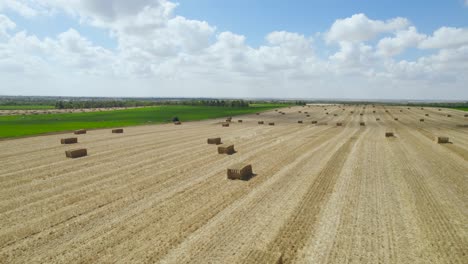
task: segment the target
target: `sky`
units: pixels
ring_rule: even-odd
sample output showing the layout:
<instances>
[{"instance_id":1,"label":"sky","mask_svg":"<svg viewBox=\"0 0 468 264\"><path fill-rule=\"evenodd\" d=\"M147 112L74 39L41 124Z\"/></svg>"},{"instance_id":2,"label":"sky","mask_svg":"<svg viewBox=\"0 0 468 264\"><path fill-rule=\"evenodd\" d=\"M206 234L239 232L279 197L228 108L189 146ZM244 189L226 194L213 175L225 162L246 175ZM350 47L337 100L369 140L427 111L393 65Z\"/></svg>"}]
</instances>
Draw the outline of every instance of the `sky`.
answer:
<instances>
[{"instance_id":1,"label":"sky","mask_svg":"<svg viewBox=\"0 0 468 264\"><path fill-rule=\"evenodd\" d=\"M290 0L239 0L233 1L195 0L0 0L0 95L172 97L296 98L468 100L468 0L380 0Z\"/></svg>"}]
</instances>

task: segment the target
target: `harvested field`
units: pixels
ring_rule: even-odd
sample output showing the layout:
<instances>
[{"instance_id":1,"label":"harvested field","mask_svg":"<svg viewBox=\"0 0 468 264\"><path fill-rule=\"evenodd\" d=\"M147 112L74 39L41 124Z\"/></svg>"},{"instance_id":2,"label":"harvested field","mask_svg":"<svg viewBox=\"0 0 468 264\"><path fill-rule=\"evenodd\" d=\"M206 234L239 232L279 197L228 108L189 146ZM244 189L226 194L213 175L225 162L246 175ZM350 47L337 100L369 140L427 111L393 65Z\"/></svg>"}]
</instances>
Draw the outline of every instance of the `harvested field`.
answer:
<instances>
[{"instance_id":1,"label":"harvested field","mask_svg":"<svg viewBox=\"0 0 468 264\"><path fill-rule=\"evenodd\" d=\"M284 263L465 263L468 255L468 136L464 112L449 109L439 112L437 108L412 108L399 113L400 107L384 106L346 106L346 110L357 113L342 115L338 119L333 115L342 112L342 106L326 105L330 115L325 115L320 105L306 108L317 126L304 119L304 125L297 125L297 120L305 118L298 107L282 108L287 115L279 115L273 110L261 113L265 124L275 123L275 126L259 126L256 113L242 116L243 124L233 123L230 128L222 128L225 118L195 122L185 122L181 127L170 124L125 127L125 134L110 136L109 129L90 130L74 145L60 145L60 139L71 137L73 133L49 135L0 141L0 263ZM252 165L255 176L248 181L226 179L226 171L237 164ZM207 138L220 138L236 147L236 155L218 155L215 146L207 144ZM65 158L64 152L71 149L88 149L89 155L76 159ZM439 136L450 138L450 144L436 144ZM394 131L397 138L385 138L385 132ZM379 118L374 117L371 108L379 112ZM336 127L337 120L345 125L340 128ZM418 120L428 112L423 123ZM396 112L400 121L393 119Z\"/></svg>"}]
</instances>

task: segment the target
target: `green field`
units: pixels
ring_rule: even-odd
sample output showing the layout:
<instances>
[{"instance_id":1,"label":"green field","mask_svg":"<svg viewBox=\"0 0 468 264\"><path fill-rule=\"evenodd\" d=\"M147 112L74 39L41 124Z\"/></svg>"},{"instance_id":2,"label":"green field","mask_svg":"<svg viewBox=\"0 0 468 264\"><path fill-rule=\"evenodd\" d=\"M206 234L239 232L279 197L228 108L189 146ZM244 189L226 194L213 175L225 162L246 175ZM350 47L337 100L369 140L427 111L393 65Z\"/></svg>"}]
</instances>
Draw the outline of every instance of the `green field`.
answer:
<instances>
[{"instance_id":1,"label":"green field","mask_svg":"<svg viewBox=\"0 0 468 264\"><path fill-rule=\"evenodd\" d=\"M0 110L42 110L51 109L55 109L55 106L51 105L0 105Z\"/></svg>"},{"instance_id":2,"label":"green field","mask_svg":"<svg viewBox=\"0 0 468 264\"><path fill-rule=\"evenodd\" d=\"M120 127L138 125L150 123L163 123L170 122L175 115L183 122L246 114L269 110L275 108L287 106L283 104L257 104L250 107L239 108L204 106L161 106L103 112L77 113L30 115L0 116L0 138L6 138L42 134L51 132L68 131L74 130L82 128L87 129L116 127Z\"/></svg>"},{"instance_id":3,"label":"green field","mask_svg":"<svg viewBox=\"0 0 468 264\"><path fill-rule=\"evenodd\" d=\"M468 108L455 108L458 110L464 111L468 111Z\"/></svg>"}]
</instances>

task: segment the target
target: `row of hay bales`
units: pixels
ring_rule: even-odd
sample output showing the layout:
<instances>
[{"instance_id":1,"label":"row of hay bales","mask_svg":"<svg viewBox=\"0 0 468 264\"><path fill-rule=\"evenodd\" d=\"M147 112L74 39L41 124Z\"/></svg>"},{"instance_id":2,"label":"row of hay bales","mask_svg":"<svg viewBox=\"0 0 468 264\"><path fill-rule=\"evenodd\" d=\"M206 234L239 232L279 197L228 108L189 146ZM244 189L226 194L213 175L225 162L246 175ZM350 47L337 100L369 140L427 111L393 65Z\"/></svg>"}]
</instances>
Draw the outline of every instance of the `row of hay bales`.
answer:
<instances>
[{"instance_id":1,"label":"row of hay bales","mask_svg":"<svg viewBox=\"0 0 468 264\"><path fill-rule=\"evenodd\" d=\"M250 164L243 164L239 163L234 165L227 168L227 178L231 180L237 180L235 179L244 180L249 180L253 176L252 165ZM217 145L218 154L224 154L231 155L237 152L235 150L233 144L223 144L220 136L215 138L208 138L206 143L210 144Z\"/></svg>"},{"instance_id":2,"label":"row of hay bales","mask_svg":"<svg viewBox=\"0 0 468 264\"><path fill-rule=\"evenodd\" d=\"M88 152L86 148L75 148L77 149L73 149L67 150L65 152L65 156L68 158L77 158L84 157L88 155ZM60 139L60 143L64 145L75 144L79 143L78 142L78 138L76 137L71 137L67 138L64 138ZM76 135L80 135L87 134L87 130L83 129L78 129L80 130L75 130L74 133ZM112 129L111 132L115 134L120 134L124 133L124 131L121 127L117 129Z\"/></svg>"},{"instance_id":3,"label":"row of hay bales","mask_svg":"<svg viewBox=\"0 0 468 264\"><path fill-rule=\"evenodd\" d=\"M439 144L446 144L451 143L449 139L449 137L441 136L436 136L435 138L435 142L437 142ZM389 138L390 137L395 137L395 136L394 132L385 132L385 137Z\"/></svg>"}]
</instances>

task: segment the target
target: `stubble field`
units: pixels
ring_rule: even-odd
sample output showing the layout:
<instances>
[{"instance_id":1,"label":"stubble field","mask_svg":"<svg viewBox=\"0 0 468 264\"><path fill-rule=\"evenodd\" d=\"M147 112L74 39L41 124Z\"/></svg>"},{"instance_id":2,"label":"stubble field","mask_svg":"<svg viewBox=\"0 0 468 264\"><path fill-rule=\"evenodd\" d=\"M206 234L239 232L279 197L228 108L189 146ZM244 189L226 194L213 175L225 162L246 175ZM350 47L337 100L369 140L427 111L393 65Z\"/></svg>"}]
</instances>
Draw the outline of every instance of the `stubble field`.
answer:
<instances>
[{"instance_id":1,"label":"stubble field","mask_svg":"<svg viewBox=\"0 0 468 264\"><path fill-rule=\"evenodd\" d=\"M78 136L79 144L64 146L59 140L72 134L64 134L0 141L0 263L263 263L270 263L281 255L283 263L466 263L468 256L468 129L468 118L459 110L378 106L345 106L312 106L281 109L284 115L271 111L235 118L229 127L221 127L222 119L183 123L180 127L172 124L126 127L124 134L112 134L109 129L95 130ZM255 175L250 181L227 180L226 169L237 163L251 164ZM237 153L231 155L217 154L216 146L205 143L210 137L221 137L223 142L234 144ZM65 150L78 147L88 148L88 156L77 159L65 159ZM433 139L437 136L448 136L451 144L437 144ZM385 138L385 132L394 132L395 137ZM264 126L256 123L261 120L265 121Z\"/></svg>"}]
</instances>

